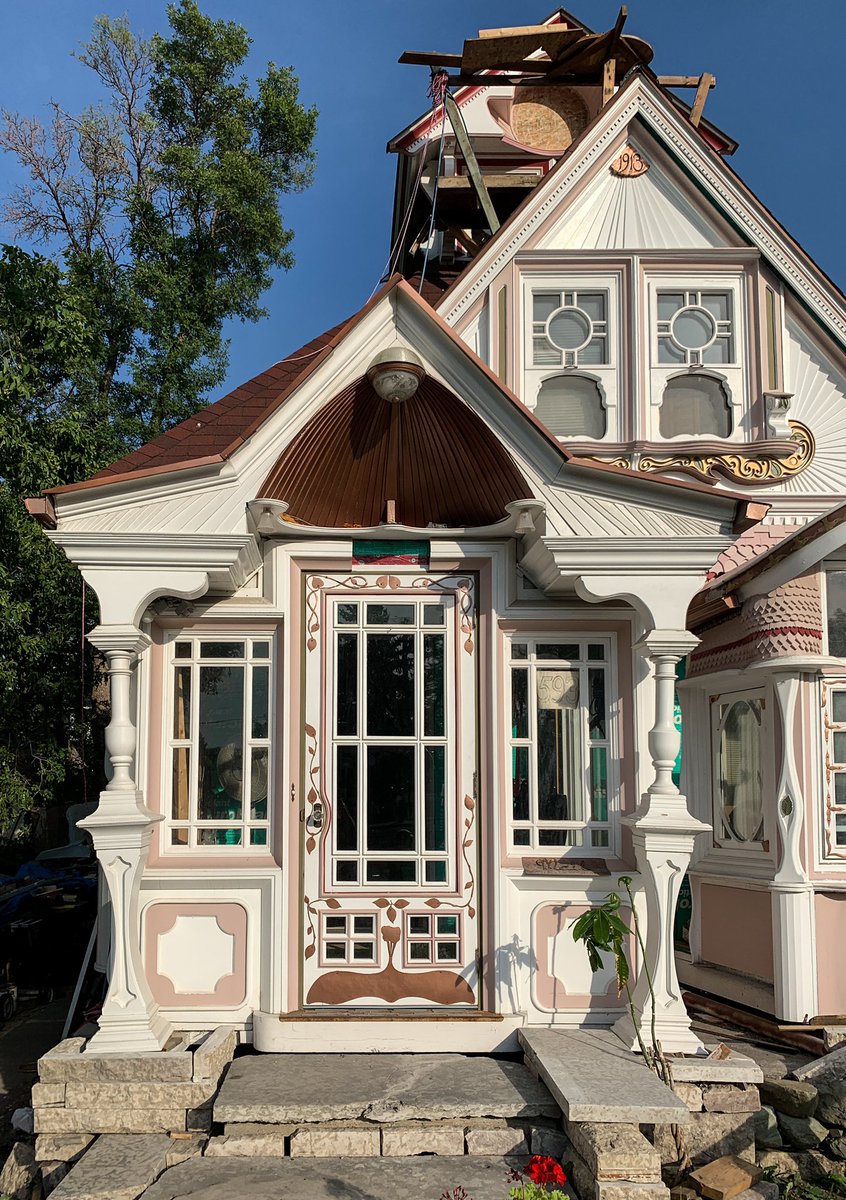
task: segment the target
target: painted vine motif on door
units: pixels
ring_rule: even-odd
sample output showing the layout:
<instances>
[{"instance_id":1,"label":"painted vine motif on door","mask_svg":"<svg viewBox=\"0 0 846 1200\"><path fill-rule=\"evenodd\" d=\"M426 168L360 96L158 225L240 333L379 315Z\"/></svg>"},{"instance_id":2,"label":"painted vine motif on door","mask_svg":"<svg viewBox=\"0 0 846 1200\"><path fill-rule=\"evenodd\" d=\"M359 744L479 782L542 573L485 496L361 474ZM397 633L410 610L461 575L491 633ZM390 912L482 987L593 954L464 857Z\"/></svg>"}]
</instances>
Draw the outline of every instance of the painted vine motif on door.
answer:
<instances>
[{"instance_id":1,"label":"painted vine motif on door","mask_svg":"<svg viewBox=\"0 0 846 1200\"><path fill-rule=\"evenodd\" d=\"M306 650L305 795L304 1002L310 1005L402 1004L471 1005L477 1004L476 802L471 792L475 786L474 584L469 577L330 576L311 576L306 583ZM371 662L389 659L390 672L385 681L385 694L412 689L415 727L409 730L393 729L393 708L378 700L389 716L388 730L370 728L372 680ZM411 774L396 780L388 770L388 808L380 796L374 819L372 752L387 759L397 749L412 763ZM340 826L352 821L337 760L350 744L357 762L353 824L365 825L354 850L341 839ZM354 672L358 670L356 717L349 726L349 696L341 729L339 667L342 647L354 646ZM434 664L438 694L434 699L429 679ZM405 812L405 825L398 825L391 806ZM391 870L398 872L394 885L379 891L389 882ZM400 645L406 657L398 659L392 647ZM392 835L400 842L369 841ZM384 789L385 766L376 783ZM395 888L401 874L407 886Z\"/></svg>"}]
</instances>

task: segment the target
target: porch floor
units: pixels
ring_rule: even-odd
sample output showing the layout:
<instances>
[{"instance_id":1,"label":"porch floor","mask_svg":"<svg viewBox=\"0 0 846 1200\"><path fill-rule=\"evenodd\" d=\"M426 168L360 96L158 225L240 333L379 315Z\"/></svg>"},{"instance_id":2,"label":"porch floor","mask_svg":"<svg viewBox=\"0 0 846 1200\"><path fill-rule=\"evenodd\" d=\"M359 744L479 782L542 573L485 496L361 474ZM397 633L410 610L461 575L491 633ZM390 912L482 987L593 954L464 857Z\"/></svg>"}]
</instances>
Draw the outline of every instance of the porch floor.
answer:
<instances>
[{"instance_id":1,"label":"porch floor","mask_svg":"<svg viewBox=\"0 0 846 1200\"><path fill-rule=\"evenodd\" d=\"M545 1086L522 1064L498 1059L450 1054L263 1054L235 1058L214 1103L214 1122L230 1125L242 1123L288 1124L359 1120L380 1123L413 1120L442 1120L491 1117L505 1118L560 1117L559 1107Z\"/></svg>"}]
</instances>

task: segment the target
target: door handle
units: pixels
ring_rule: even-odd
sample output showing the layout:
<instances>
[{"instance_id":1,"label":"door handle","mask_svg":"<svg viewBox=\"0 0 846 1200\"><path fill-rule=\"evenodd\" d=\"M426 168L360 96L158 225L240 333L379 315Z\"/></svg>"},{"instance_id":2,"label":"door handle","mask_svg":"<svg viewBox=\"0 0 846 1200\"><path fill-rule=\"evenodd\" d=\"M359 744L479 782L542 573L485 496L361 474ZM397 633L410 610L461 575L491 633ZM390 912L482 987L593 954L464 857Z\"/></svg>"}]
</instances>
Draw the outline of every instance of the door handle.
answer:
<instances>
[{"instance_id":1,"label":"door handle","mask_svg":"<svg viewBox=\"0 0 846 1200\"><path fill-rule=\"evenodd\" d=\"M323 828L325 817L323 801L318 800L313 803L310 815L310 823L315 830L319 830Z\"/></svg>"}]
</instances>

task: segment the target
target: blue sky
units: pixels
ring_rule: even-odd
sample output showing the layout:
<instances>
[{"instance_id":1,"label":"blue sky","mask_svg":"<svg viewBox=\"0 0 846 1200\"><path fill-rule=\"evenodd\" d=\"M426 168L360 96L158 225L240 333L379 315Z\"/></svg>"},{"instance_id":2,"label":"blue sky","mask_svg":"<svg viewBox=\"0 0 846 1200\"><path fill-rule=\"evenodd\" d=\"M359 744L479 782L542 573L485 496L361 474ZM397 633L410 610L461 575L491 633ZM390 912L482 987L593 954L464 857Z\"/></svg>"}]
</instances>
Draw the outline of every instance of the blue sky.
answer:
<instances>
[{"instance_id":1,"label":"blue sky","mask_svg":"<svg viewBox=\"0 0 846 1200\"><path fill-rule=\"evenodd\" d=\"M531 23L545 16L554 5L513 0L353 0L312 0L311 5L280 0L204 0L202 7L211 15L240 21L253 37L252 67L259 72L268 59L294 66L300 77L302 98L320 109L316 182L304 195L284 198L283 213L295 231L296 268L280 276L265 299L270 316L256 326L233 324L228 386L235 386L360 307L374 288L387 259L395 161L385 153L386 140L427 107L428 69L396 64L403 49L455 51L480 28ZM801 5L780 0L630 0L627 30L645 38L655 47L654 68L660 73L695 73L710 69L718 78L705 113L741 143L731 165L839 286L846 284L844 217L846 173L840 84L846 7L841 0L807 0ZM43 117L51 97L75 111L95 99L93 76L69 55L100 13L128 14L135 30L147 34L166 28L164 0L5 0L0 58L2 106ZM587 0L569 7L595 30L609 28L619 7L616 0ZM0 193L7 194L17 177L12 161L0 156Z\"/></svg>"}]
</instances>

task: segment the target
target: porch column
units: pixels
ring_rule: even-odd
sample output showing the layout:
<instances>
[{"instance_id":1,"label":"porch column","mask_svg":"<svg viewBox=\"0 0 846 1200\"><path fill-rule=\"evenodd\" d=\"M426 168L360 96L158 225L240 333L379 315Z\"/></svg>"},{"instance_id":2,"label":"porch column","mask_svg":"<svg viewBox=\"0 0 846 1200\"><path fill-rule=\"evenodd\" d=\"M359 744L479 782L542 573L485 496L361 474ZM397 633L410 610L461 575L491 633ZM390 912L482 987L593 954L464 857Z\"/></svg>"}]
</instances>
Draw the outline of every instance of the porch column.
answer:
<instances>
[{"instance_id":1,"label":"porch column","mask_svg":"<svg viewBox=\"0 0 846 1200\"><path fill-rule=\"evenodd\" d=\"M131 717L130 696L133 662L150 644L150 638L134 625L100 625L87 636L107 658L109 671L111 714L105 737L112 775L93 814L78 823L90 832L110 900L111 924L107 994L99 1021L99 1028L89 1044L89 1050L127 1053L162 1049L172 1031L169 1022L161 1015L147 985L141 958L138 905L140 883L154 825L163 818L146 809L132 773L137 733Z\"/></svg>"},{"instance_id":2,"label":"porch column","mask_svg":"<svg viewBox=\"0 0 846 1200\"><path fill-rule=\"evenodd\" d=\"M654 1034L665 1051L692 1053L702 1050L701 1041L691 1032L689 1017L682 1002L674 955L674 918L680 886L691 858L696 835L711 828L690 815L685 798L673 782L672 773L681 740L674 724L675 667L678 661L695 647L699 639L685 630L653 629L634 647L650 663L654 685L654 722L647 740L655 776L634 814L622 819L631 829L638 870L641 874L646 905L645 955L639 963L633 995L636 1023L647 1046L652 1035L654 993ZM615 1023L614 1030L631 1049L637 1049L635 1028L628 1012Z\"/></svg>"},{"instance_id":3,"label":"porch column","mask_svg":"<svg viewBox=\"0 0 846 1200\"><path fill-rule=\"evenodd\" d=\"M776 671L771 676L780 714L782 734L782 754L778 782L776 816L781 854L778 868L770 885L773 929L775 1014L779 1019L800 1023L817 1014L814 890L802 861L801 844L805 799L801 791L794 753L794 735L800 679L798 671Z\"/></svg>"}]
</instances>

